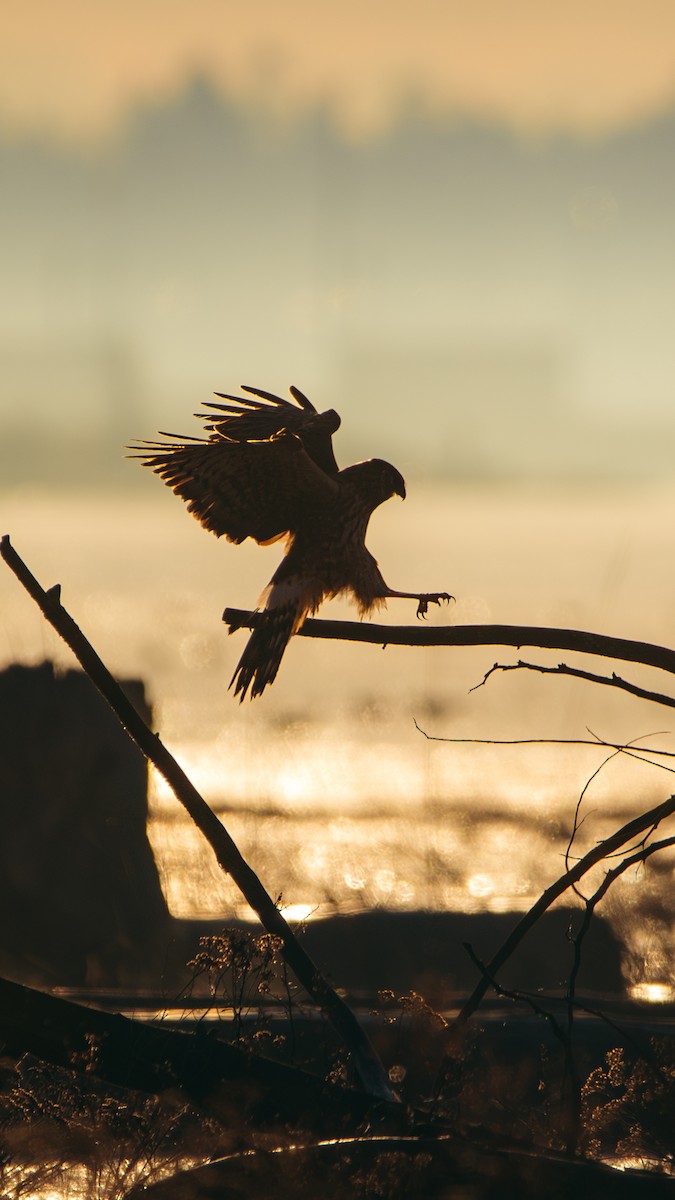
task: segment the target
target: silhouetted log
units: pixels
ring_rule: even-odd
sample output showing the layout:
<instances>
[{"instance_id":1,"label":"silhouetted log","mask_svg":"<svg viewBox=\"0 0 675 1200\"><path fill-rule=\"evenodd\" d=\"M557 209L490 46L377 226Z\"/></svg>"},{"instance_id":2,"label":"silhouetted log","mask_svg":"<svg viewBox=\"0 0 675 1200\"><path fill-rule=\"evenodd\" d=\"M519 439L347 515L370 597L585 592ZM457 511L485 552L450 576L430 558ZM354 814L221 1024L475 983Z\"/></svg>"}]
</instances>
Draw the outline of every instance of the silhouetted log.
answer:
<instances>
[{"instance_id":1,"label":"silhouetted log","mask_svg":"<svg viewBox=\"0 0 675 1200\"><path fill-rule=\"evenodd\" d=\"M153 987L162 971L165 945L173 925L162 892L155 862L147 837L147 764L81 670L56 671L50 661L35 666L13 664L0 672L0 810L2 814L2 838L0 842L0 911L12 915L0 926L0 974L37 987L70 986ZM147 722L151 718L141 681L124 679L120 686Z\"/></svg>"},{"instance_id":2,"label":"silhouetted log","mask_svg":"<svg viewBox=\"0 0 675 1200\"><path fill-rule=\"evenodd\" d=\"M462 947L468 942L485 963L490 959L508 937L523 915L514 911L466 913L462 912L389 911L378 909L351 914L321 917L308 922L303 939L308 951L318 964L330 963L352 1003L377 1007L378 990L386 987L400 995L414 990L439 1012L455 1008L458 996L468 996L476 982L476 969ZM543 913L503 967L499 980L507 987L540 990L548 994L564 993L566 979L572 963L570 931L583 915L579 909L562 905ZM592 923L583 962L581 988L586 992L623 997L625 984L621 970L621 944L608 921L598 914Z\"/></svg>"},{"instance_id":3,"label":"silhouetted log","mask_svg":"<svg viewBox=\"0 0 675 1200\"><path fill-rule=\"evenodd\" d=\"M269 933L279 938L285 960L304 988L329 1019L351 1053L362 1084L372 1095L381 1099L394 1100L395 1096L385 1071L366 1034L353 1012L317 969L255 873L244 859L230 835L160 740L149 728L112 676L87 639L60 602L60 584L44 590L11 545L9 536L4 535L0 544L0 555L39 607L49 622L70 648L91 680L110 705L130 737L163 777L210 844L220 865L232 878Z\"/></svg>"},{"instance_id":4,"label":"silhouetted log","mask_svg":"<svg viewBox=\"0 0 675 1200\"><path fill-rule=\"evenodd\" d=\"M18 1059L27 1053L56 1066L71 1069L83 1060L91 1059L96 1079L113 1086L154 1094L179 1088L194 1107L227 1122L234 1121L236 1128L294 1125L324 1135L353 1130L366 1118L390 1129L400 1129L403 1119L402 1105L373 1102L361 1092L329 1085L310 1073L273 1061L220 1040L213 1029L203 1025L190 1032L154 1025L84 1006L0 978L0 1040L5 1055Z\"/></svg>"},{"instance_id":5,"label":"silhouetted log","mask_svg":"<svg viewBox=\"0 0 675 1200\"><path fill-rule=\"evenodd\" d=\"M546 649L569 650L616 660L635 662L675 674L675 651L659 645L576 630L544 627L501 625L428 626L421 624L413 626L391 626L365 622L307 619L296 636L352 641L383 645L402 645L418 647L463 647L493 645L520 647L527 645ZM240 628L254 628L260 617L260 613L226 607L222 618L233 633Z\"/></svg>"},{"instance_id":6,"label":"silhouetted log","mask_svg":"<svg viewBox=\"0 0 675 1200\"><path fill-rule=\"evenodd\" d=\"M353 1196L422 1197L426 1200L491 1200L513 1198L522 1200L616 1200L673 1200L673 1179L648 1171L620 1171L590 1160L566 1158L559 1154L477 1144L469 1140L445 1136L437 1138L421 1137L365 1137L228 1156L145 1187L133 1188L127 1200L224 1200L236 1197L274 1197L279 1200L319 1196L332 1200L353 1200Z\"/></svg>"}]
</instances>

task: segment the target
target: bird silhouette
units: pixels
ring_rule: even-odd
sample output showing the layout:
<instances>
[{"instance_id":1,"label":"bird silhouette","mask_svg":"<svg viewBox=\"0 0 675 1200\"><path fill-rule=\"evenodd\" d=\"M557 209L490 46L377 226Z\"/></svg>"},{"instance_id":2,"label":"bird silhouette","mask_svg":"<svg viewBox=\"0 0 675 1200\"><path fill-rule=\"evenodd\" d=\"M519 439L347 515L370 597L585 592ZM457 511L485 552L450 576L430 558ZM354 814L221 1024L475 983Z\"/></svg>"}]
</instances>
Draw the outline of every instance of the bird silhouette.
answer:
<instances>
[{"instance_id":1,"label":"bird silhouette","mask_svg":"<svg viewBox=\"0 0 675 1200\"><path fill-rule=\"evenodd\" d=\"M183 499L202 527L237 544L249 537L263 545L285 538L286 552L259 601L263 608L229 683L241 700L258 696L275 680L287 644L308 615L315 613L324 599L346 594L354 600L362 617L394 597L418 600L417 616L425 616L429 605L454 598L447 592L413 593L394 590L387 585L365 541L369 517L378 506L394 495L406 498L403 476L390 463L376 458L338 469L331 438L342 422L334 410L319 412L298 388L290 387L291 401L258 388L242 385L243 396L215 393L218 399L204 404L209 412L195 414L205 422L206 438L159 433L163 441L141 442L129 448Z\"/></svg>"}]
</instances>

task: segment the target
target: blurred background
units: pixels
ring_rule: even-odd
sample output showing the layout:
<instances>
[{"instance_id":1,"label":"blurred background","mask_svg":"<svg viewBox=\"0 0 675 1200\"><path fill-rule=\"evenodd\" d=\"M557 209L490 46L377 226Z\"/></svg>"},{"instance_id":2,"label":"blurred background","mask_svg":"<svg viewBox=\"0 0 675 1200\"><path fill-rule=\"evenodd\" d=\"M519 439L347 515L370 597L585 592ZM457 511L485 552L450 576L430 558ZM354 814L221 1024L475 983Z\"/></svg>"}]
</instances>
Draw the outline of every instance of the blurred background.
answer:
<instances>
[{"instance_id":1,"label":"blurred background","mask_svg":"<svg viewBox=\"0 0 675 1200\"><path fill-rule=\"evenodd\" d=\"M406 472L437 479L649 479L671 471L674 373L671 314L675 305L675 14L666 0L574 0L563 7L526 0L356 2L172 0L90 5L86 0L31 0L5 10L0 61L0 373L3 395L0 469L4 483L133 485L135 472L118 455L128 437L190 424L190 414L215 388L230 390L242 380L282 391L291 381L344 415L343 456L403 455Z\"/></svg>"},{"instance_id":2,"label":"blurred background","mask_svg":"<svg viewBox=\"0 0 675 1200\"><path fill-rule=\"evenodd\" d=\"M291 382L344 419L335 447L341 465L373 455L392 459L408 481L409 499L376 513L369 541L392 587L455 592L457 604L430 619L565 625L672 643L675 384L675 9L665 0L569 0L563 7L531 0L343 0L338 6L302 0L128 0L93 5L87 0L26 0L5 8L0 46L0 507L3 528L45 586L60 580L65 603L115 671L145 679L159 726L215 802L250 809L264 797L288 814L334 800L331 852L303 825L304 867L291 889L293 902L326 903L328 877L334 903L523 907L542 885L540 850L504 880L498 874L528 821L548 838L551 874L579 792L598 759L499 755L429 743L414 729L413 717L443 736L583 736L595 721L602 737L632 737L669 727L661 712L571 681L507 677L469 694L501 651L422 652L294 642L270 694L240 709L225 691L244 636L228 639L219 618L226 604L252 607L275 566L278 551L221 546L198 527L159 481L123 457L125 443L164 430L199 433L192 415L216 390L234 391L242 381L283 393ZM478 853L478 842L442 846L433 892L428 852L444 809L466 799L517 804L519 817L494 827L489 860L438 883L448 857ZM30 602L5 571L0 579L0 661L69 660ZM154 834L174 912L220 911L228 902L206 860L171 893L179 846L159 789ZM399 874L400 829L389 852L362 808L378 799L389 822L407 806L430 805L416 865ZM242 825L263 874L276 849ZM666 786L655 772L638 780L637 794ZM399 605L385 620L412 621L415 610ZM615 809L636 800L612 787Z\"/></svg>"}]
</instances>

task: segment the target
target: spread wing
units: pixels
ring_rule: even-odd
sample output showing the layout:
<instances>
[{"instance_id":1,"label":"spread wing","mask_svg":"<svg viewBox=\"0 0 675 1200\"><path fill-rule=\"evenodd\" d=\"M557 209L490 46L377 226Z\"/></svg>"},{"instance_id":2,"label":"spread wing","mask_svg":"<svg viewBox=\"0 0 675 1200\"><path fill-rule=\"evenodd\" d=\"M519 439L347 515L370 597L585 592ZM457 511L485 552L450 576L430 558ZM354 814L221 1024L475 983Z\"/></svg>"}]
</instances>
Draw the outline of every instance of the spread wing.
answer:
<instances>
[{"instance_id":1,"label":"spread wing","mask_svg":"<svg viewBox=\"0 0 675 1200\"><path fill-rule=\"evenodd\" d=\"M258 388L242 385L242 391L249 393L244 396L215 393L224 403L216 401L207 402L205 407L216 412L196 414L208 422L206 429L232 440L243 442L266 441L282 433L292 433L299 439L310 458L328 475L337 476L338 470L332 447L332 436L340 426L340 418L333 409L319 414L315 407L299 389L293 386L289 389L295 403Z\"/></svg>"},{"instance_id":2,"label":"spread wing","mask_svg":"<svg viewBox=\"0 0 675 1200\"><path fill-rule=\"evenodd\" d=\"M250 537L262 544L298 530L308 509L329 502L338 493L338 483L310 457L298 436L283 433L264 441L233 440L223 435L216 423L208 440L163 434L169 440L162 442L144 442L129 448L188 504L188 509L206 529L235 543Z\"/></svg>"}]
</instances>

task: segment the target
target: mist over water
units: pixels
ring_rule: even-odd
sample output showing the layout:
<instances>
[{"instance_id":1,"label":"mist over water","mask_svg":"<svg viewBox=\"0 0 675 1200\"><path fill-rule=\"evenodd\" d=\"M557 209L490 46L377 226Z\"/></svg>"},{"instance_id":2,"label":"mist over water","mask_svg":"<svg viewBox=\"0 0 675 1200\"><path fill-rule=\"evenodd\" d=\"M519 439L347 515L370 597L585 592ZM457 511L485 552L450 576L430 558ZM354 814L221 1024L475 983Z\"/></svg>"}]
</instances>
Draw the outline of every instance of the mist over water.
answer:
<instances>
[{"instance_id":1,"label":"mist over water","mask_svg":"<svg viewBox=\"0 0 675 1200\"><path fill-rule=\"evenodd\" d=\"M211 81L188 75L169 94L131 107L124 128L88 147L36 137L14 139L0 126L2 274L0 281L0 364L5 400L0 409L0 479L125 485L129 475L117 449L133 436L150 437L158 426L190 432L191 414L215 389L251 382L280 391L295 382L321 407L336 407L343 417L338 453L346 460L380 454L429 479L672 479L672 312L675 291L669 248L673 240L672 108L592 138L554 132L528 139L495 118L435 117L408 101L389 125L355 141L337 128L319 105L280 122L253 103L227 98Z\"/></svg>"}]
</instances>

